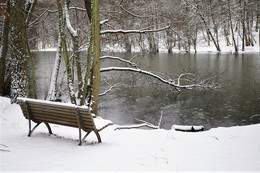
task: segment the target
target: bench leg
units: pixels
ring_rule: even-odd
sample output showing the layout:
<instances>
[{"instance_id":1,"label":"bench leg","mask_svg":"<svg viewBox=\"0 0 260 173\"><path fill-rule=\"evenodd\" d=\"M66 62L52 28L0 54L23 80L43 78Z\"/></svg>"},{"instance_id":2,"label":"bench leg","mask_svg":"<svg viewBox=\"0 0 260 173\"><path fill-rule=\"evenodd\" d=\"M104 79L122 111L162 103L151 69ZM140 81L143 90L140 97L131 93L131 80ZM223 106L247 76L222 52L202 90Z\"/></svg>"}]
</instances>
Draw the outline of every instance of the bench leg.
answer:
<instances>
[{"instance_id":1,"label":"bench leg","mask_svg":"<svg viewBox=\"0 0 260 173\"><path fill-rule=\"evenodd\" d=\"M80 139L79 145L82 145L82 143L90 133L92 131L88 132L87 133L81 140L81 136L80 134L80 138L79 141Z\"/></svg>"},{"instance_id":2,"label":"bench leg","mask_svg":"<svg viewBox=\"0 0 260 173\"><path fill-rule=\"evenodd\" d=\"M41 123L41 122L36 124L32 130L31 129L31 122L29 120L29 132L28 137L30 137L33 132Z\"/></svg>"},{"instance_id":3,"label":"bench leg","mask_svg":"<svg viewBox=\"0 0 260 173\"><path fill-rule=\"evenodd\" d=\"M35 129L41 124L41 122L37 123L33 128L32 130L31 127L31 121L29 121L29 132L28 137L30 137ZM53 134L50 126L48 123L44 123L48 129L49 133L49 134Z\"/></svg>"},{"instance_id":4,"label":"bench leg","mask_svg":"<svg viewBox=\"0 0 260 173\"><path fill-rule=\"evenodd\" d=\"M49 134L53 134L50 126L48 123L44 123L48 129L49 133Z\"/></svg>"},{"instance_id":5,"label":"bench leg","mask_svg":"<svg viewBox=\"0 0 260 173\"><path fill-rule=\"evenodd\" d=\"M82 145L81 134L81 128L79 128L79 144L77 145L81 146Z\"/></svg>"},{"instance_id":6,"label":"bench leg","mask_svg":"<svg viewBox=\"0 0 260 173\"><path fill-rule=\"evenodd\" d=\"M94 131L94 132L96 135L99 143L103 142L101 140L101 139L100 135L98 131Z\"/></svg>"},{"instance_id":7,"label":"bench leg","mask_svg":"<svg viewBox=\"0 0 260 173\"><path fill-rule=\"evenodd\" d=\"M90 130L88 133L87 131L87 133L81 140L81 136L80 134L79 141L80 141L78 145L81 146L82 144L82 143L91 132ZM94 131L94 132L96 135L99 143L103 142L101 140L101 138L99 134L98 131Z\"/></svg>"}]
</instances>

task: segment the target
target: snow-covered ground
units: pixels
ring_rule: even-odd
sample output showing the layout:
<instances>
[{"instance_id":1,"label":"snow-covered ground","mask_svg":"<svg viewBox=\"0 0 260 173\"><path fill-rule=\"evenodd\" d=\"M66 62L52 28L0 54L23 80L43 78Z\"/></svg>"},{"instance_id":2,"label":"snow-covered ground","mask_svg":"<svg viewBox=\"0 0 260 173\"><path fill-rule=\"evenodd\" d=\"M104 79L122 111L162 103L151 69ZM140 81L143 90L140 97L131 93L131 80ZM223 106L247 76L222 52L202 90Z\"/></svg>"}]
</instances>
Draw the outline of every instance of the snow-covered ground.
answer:
<instances>
[{"instance_id":1,"label":"snow-covered ground","mask_svg":"<svg viewBox=\"0 0 260 173\"><path fill-rule=\"evenodd\" d=\"M226 128L217 128L202 132L193 133L159 129L155 130L129 129L125 130L115 130L117 125L110 126L100 132L103 143L96 143L96 138L94 134L90 135L82 146L77 146L78 130L74 128L70 128L63 126L51 125L52 129L55 134L50 136L45 126L41 125L36 130L31 137L27 137L28 129L28 121L23 116L19 105L15 104L9 104L10 100L0 96L1 102L1 120L0 165L0 172L14 171L19 172L26 172L30 171L37 172L52 172L63 171L72 172L87 171L92 172L96 171L101 172L124 172L135 171L139 172L148 171L163 172L161 171L176 172L245 172L260 172L260 124L248 126L241 126Z\"/></svg>"}]
</instances>

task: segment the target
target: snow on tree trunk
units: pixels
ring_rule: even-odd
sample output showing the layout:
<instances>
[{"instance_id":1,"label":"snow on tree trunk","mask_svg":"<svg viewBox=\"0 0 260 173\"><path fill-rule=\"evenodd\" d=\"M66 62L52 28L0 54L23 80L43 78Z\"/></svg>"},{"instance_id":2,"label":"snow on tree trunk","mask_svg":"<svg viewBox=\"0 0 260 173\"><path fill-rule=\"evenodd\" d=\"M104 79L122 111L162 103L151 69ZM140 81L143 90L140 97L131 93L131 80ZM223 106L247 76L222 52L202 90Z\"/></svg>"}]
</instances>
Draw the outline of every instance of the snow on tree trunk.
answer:
<instances>
[{"instance_id":1,"label":"snow on tree trunk","mask_svg":"<svg viewBox=\"0 0 260 173\"><path fill-rule=\"evenodd\" d=\"M83 98L83 87L82 89L83 84L82 77L82 73L80 59L79 45L79 40L78 31L73 28L71 24L70 19L68 7L69 3L68 0L65 0L64 5L65 18L66 20L66 25L72 38L73 46L73 52L72 59L75 59L76 61L77 72L78 90L78 98ZM76 104L80 104L83 102L79 101L80 102Z\"/></svg>"},{"instance_id":2,"label":"snow on tree trunk","mask_svg":"<svg viewBox=\"0 0 260 173\"><path fill-rule=\"evenodd\" d=\"M56 3L58 9L59 17L59 30L61 38L61 42L63 53L64 60L66 69L67 77L67 81L69 93L70 99L72 104L76 104L76 99L73 85L72 74L72 70L70 65L68 52L67 47L65 32L65 22L63 14L63 10L61 0L57 0Z\"/></svg>"},{"instance_id":3,"label":"snow on tree trunk","mask_svg":"<svg viewBox=\"0 0 260 173\"><path fill-rule=\"evenodd\" d=\"M29 90L27 74L27 68L28 62L27 64L28 56L28 51L26 47L27 45L27 36L23 11L24 0L21 0L17 1L11 1L10 6L10 12L11 18L10 22L11 26L10 34L11 52L11 96L12 102L16 102L16 98L20 96L24 97L28 96Z\"/></svg>"}]
</instances>

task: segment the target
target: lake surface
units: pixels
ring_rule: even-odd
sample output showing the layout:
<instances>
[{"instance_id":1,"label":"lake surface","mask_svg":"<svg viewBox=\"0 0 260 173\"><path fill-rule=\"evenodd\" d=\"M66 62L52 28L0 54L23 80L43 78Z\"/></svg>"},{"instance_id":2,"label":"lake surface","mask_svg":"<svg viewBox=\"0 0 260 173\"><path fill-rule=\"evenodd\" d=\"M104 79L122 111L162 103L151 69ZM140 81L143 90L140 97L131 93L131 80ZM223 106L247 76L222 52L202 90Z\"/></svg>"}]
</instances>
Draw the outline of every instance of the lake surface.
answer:
<instances>
[{"instance_id":1,"label":"lake surface","mask_svg":"<svg viewBox=\"0 0 260 173\"><path fill-rule=\"evenodd\" d=\"M221 126L229 127L227 126L246 125L260 123L260 54L242 54L238 55L228 54L150 54L143 55L139 54L118 53L114 54L110 53L102 53L118 56L133 61L146 70L158 72L166 74L174 79L185 69L195 70L200 74L205 75L213 72L220 73L226 84L232 83L225 88L214 90L204 90L200 89L188 90L182 90L180 94L176 95L173 88L165 85L150 77L139 74L127 72L114 72L102 73L102 83L101 92L105 90L111 85L115 85L113 90L100 98L99 112L102 117L110 119L116 124L122 125L140 123L135 119L140 119L151 123L157 125L162 114L161 128L170 129L173 124L184 125L203 125L207 129ZM47 92L52 68L56 54L52 52L38 52L33 54L36 58L36 73L38 85L38 94L42 100ZM124 66L125 64L109 60L101 61L102 67L115 66ZM64 69L60 73L60 79L64 76ZM66 80L64 83L62 90L66 90Z\"/></svg>"}]
</instances>

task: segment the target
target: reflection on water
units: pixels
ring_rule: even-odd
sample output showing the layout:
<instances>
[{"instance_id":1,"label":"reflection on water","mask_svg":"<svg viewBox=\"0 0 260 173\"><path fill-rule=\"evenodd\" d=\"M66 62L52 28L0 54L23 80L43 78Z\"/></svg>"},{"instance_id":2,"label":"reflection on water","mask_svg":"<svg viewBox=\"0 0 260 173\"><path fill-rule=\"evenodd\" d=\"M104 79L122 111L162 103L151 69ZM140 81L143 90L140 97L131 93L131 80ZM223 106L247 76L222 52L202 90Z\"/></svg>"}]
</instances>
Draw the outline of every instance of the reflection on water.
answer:
<instances>
[{"instance_id":1,"label":"reflection on water","mask_svg":"<svg viewBox=\"0 0 260 173\"><path fill-rule=\"evenodd\" d=\"M110 92L106 95L100 98L99 113L105 118L111 119L116 124L128 124L139 123L134 119L138 118L156 125L158 123L161 113L163 113L162 128L170 129L173 124L191 125L203 125L208 129L213 127L224 126L245 125L249 124L260 123L260 116L256 116L260 113L260 54L245 54L241 55L223 54L164 54L137 56L133 54L120 53L115 55L126 59L130 59L146 69L147 70L161 72L173 77L181 73L185 69L195 69L204 74L211 72L223 72L223 78L226 80L232 80L232 85L220 90L211 90L207 91L199 90L184 90L178 95L173 94L173 88L162 85L153 79L142 75L122 72L113 72L102 74L102 89L104 89L110 84L118 85ZM54 61L55 53L42 52L34 55L37 56L37 72L38 90L42 98L48 84L51 69ZM102 66L123 66L123 64L113 61L106 61L102 62Z\"/></svg>"}]
</instances>

